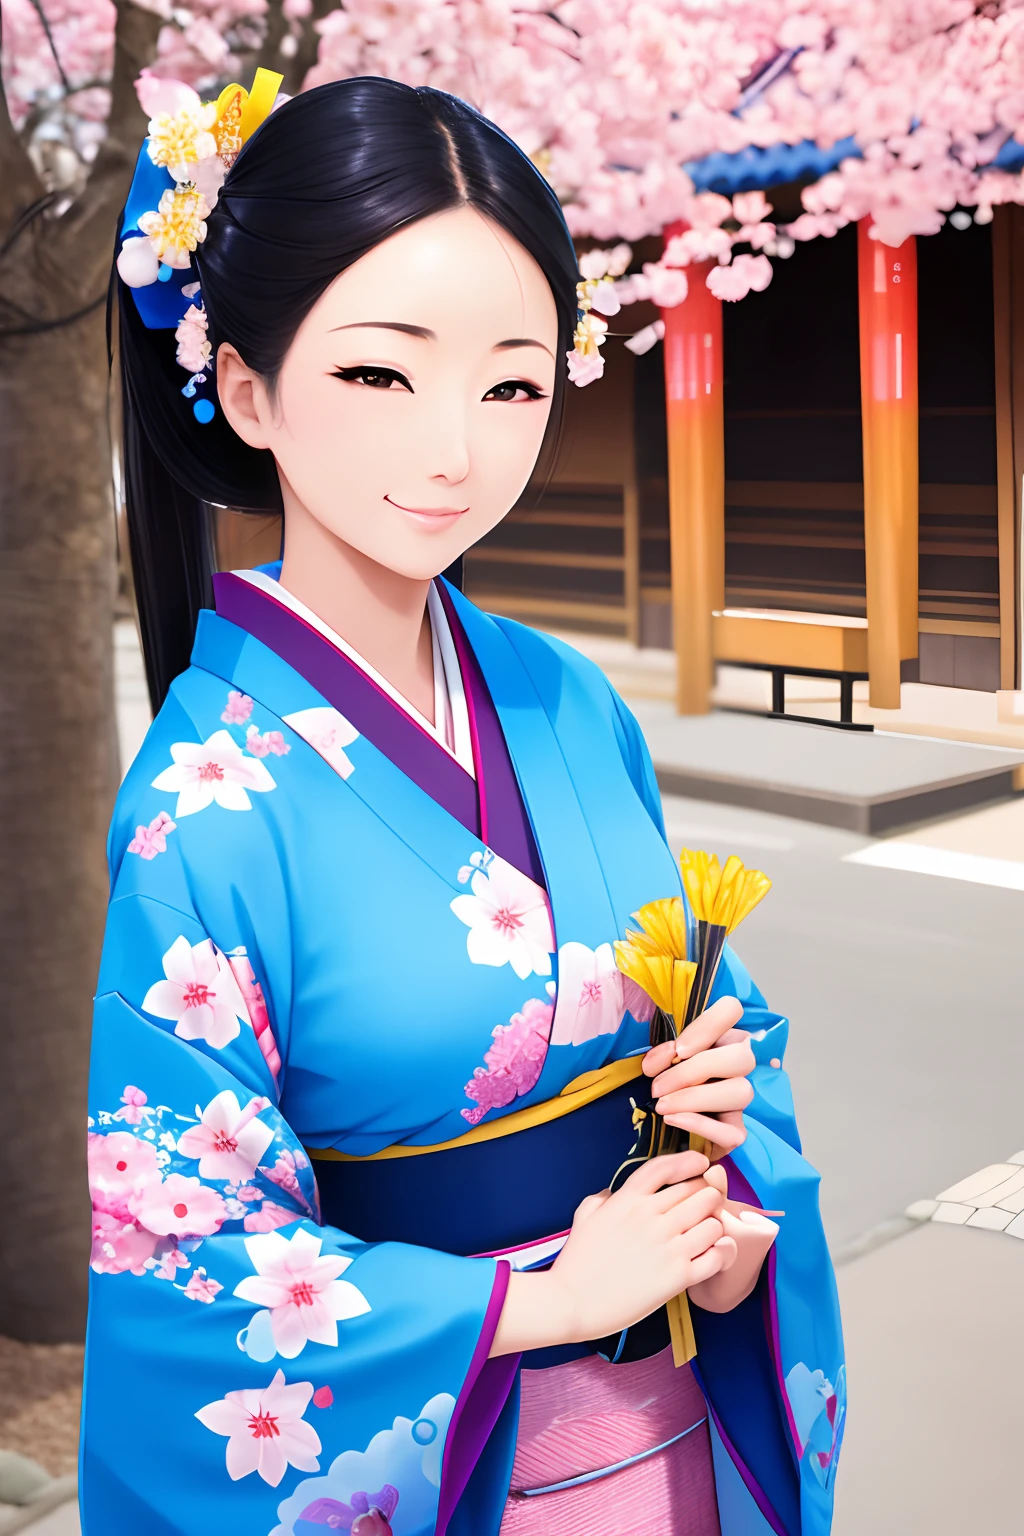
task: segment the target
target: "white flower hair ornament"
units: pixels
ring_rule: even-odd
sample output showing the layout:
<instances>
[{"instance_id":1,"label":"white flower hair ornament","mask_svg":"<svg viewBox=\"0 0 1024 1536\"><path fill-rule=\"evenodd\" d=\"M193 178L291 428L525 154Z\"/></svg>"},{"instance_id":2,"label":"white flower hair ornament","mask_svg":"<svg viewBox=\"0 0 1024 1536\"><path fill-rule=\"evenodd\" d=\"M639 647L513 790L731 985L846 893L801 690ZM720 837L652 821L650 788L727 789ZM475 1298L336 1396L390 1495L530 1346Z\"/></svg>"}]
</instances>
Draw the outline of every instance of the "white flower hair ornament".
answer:
<instances>
[{"instance_id":1,"label":"white flower hair ornament","mask_svg":"<svg viewBox=\"0 0 1024 1536\"><path fill-rule=\"evenodd\" d=\"M143 70L135 85L141 104L150 117L148 137L141 148L122 221L122 244L116 265L122 281L131 289L142 322L148 329L174 329L178 362L190 375L181 393L193 403L194 416L204 425L216 415L213 401L197 394L212 370L212 346L207 336L208 320L193 266L193 254L207 236L207 219L215 206L223 180L245 142L279 102L282 75L259 68L250 91L235 83L223 89L217 101L203 103L195 91L181 81L160 79Z\"/></svg>"}]
</instances>

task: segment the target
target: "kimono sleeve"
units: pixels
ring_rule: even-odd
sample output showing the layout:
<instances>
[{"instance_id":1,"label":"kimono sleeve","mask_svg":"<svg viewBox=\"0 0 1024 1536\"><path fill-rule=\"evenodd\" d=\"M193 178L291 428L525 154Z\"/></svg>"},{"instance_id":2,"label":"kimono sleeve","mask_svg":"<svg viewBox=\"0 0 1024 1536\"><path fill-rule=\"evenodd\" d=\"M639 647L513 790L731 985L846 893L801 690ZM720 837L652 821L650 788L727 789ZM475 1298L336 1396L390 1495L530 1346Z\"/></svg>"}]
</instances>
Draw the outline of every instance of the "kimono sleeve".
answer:
<instances>
[{"instance_id":1,"label":"kimono sleeve","mask_svg":"<svg viewBox=\"0 0 1024 1536\"><path fill-rule=\"evenodd\" d=\"M112 900L95 1014L88 1149L93 1225L81 1471L84 1536L198 1536L315 1536L330 1529L348 1530L356 1515L375 1506L411 1536L441 1531L505 1398L486 1379L501 1362L487 1359L508 1279L508 1265L396 1244L368 1245L319 1221L315 1179L302 1147L277 1108L283 1066L249 961L222 953L188 904L161 899L183 889L172 877L164 890L156 877Z\"/></svg>"}]
</instances>

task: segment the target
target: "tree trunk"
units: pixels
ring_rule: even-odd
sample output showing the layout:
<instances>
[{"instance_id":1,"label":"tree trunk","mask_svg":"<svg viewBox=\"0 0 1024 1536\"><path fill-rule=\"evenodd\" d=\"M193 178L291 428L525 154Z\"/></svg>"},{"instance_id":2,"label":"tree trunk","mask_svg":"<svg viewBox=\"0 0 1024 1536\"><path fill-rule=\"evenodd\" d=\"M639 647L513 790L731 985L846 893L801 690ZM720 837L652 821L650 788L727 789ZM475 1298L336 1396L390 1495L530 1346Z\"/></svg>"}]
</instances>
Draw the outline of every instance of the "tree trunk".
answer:
<instances>
[{"instance_id":1,"label":"tree trunk","mask_svg":"<svg viewBox=\"0 0 1024 1536\"><path fill-rule=\"evenodd\" d=\"M48 1341L80 1338L84 1325L89 1227L84 1161L85 1093L91 1005L107 896L104 841L117 780L112 663L114 540L102 313L96 312L77 324L40 335L8 339L0 347L0 639L0 837L5 875L0 887L0 972L4 977L0 1018L0 1100L8 1154L5 1241L0 1247L0 1332L22 1339Z\"/></svg>"},{"instance_id":2,"label":"tree trunk","mask_svg":"<svg viewBox=\"0 0 1024 1536\"><path fill-rule=\"evenodd\" d=\"M8 1141L4 1238L0 1248L0 1332L25 1340L60 1341L82 1337L90 1240L85 1161L86 1080L90 1019L107 897L104 843L118 776L113 684L114 528L104 316L97 299L106 289L117 213L125 198L146 125L131 83L153 54L160 18L124 0L115 0L118 11L111 108L106 137L82 195L58 218L12 125L0 87L0 475L0 964L0 1121Z\"/></svg>"}]
</instances>

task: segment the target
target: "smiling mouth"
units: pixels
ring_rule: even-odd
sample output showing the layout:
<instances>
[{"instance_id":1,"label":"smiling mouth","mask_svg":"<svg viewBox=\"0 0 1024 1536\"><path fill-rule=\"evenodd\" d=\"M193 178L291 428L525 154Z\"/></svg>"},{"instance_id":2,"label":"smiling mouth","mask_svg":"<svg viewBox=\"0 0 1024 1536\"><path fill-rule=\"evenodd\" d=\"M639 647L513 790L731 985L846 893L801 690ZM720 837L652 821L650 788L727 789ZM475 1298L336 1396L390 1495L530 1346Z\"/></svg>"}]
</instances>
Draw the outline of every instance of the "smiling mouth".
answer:
<instances>
[{"instance_id":1,"label":"smiling mouth","mask_svg":"<svg viewBox=\"0 0 1024 1536\"><path fill-rule=\"evenodd\" d=\"M423 519L434 520L452 519L464 515L470 508L441 507L433 508L412 508L396 502L390 496L385 495L384 499L390 504L406 513Z\"/></svg>"}]
</instances>

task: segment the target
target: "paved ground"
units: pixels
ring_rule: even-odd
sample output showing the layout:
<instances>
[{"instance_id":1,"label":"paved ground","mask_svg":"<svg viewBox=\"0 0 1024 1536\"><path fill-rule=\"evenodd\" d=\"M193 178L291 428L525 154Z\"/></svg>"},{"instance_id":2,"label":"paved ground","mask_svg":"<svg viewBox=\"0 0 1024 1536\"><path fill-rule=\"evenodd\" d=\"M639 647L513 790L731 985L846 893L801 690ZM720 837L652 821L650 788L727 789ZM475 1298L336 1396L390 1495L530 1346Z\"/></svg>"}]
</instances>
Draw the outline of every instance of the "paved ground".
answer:
<instances>
[{"instance_id":1,"label":"paved ground","mask_svg":"<svg viewBox=\"0 0 1024 1536\"><path fill-rule=\"evenodd\" d=\"M793 1028L788 1058L807 1155L823 1174L822 1213L837 1261L850 1361L850 1413L845 1454L839 1474L835 1536L1015 1536L1024 1527L1019 1492L1019 1383L1024 1375L1024 1333L1018 1320L1024 1284L1024 1240L949 1222L909 1223L905 1208L950 1192L946 1207L986 1201L985 1180L961 1183L987 1165L1006 1165L1024 1145L1024 1042L1020 1001L1024 987L1024 891L989 881L1024 857L1024 803L1014 802L902 835L886 846L843 831L729 807L669 798L666 813L672 842L738 855L772 875L775 889L741 929L737 947L772 1004L789 1013ZM33 1536L77 1536L75 1511L69 1506L33 1529ZM897 847L932 850L928 873L889 867ZM123 690L125 734L138 732L145 713L137 683ZM941 860L942 852L981 860L967 878L951 878L966 867ZM882 862L854 861L867 848Z\"/></svg>"}]
</instances>

